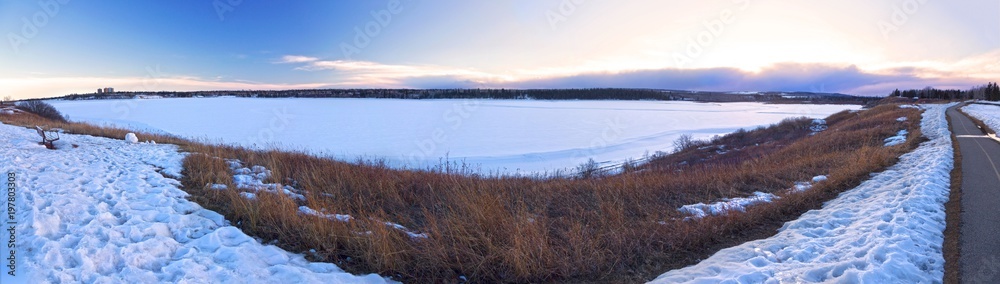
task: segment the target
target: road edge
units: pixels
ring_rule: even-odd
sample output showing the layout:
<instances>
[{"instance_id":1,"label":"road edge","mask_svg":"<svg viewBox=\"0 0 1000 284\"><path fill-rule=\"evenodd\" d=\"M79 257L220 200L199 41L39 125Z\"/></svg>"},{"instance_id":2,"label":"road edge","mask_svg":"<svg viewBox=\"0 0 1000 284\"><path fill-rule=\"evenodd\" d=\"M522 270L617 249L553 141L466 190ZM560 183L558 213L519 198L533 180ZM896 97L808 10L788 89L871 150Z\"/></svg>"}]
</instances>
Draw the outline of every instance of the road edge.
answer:
<instances>
[{"instance_id":1,"label":"road edge","mask_svg":"<svg viewBox=\"0 0 1000 284\"><path fill-rule=\"evenodd\" d=\"M956 134L953 130L952 118L946 115L952 142L954 165L951 175L949 200L945 203L946 217L946 227L944 231L944 240L942 248L945 261L945 273L943 283L961 283L960 248L961 233L962 187L962 156ZM959 114L966 115L959 109L967 104L961 104L954 107Z\"/></svg>"}]
</instances>

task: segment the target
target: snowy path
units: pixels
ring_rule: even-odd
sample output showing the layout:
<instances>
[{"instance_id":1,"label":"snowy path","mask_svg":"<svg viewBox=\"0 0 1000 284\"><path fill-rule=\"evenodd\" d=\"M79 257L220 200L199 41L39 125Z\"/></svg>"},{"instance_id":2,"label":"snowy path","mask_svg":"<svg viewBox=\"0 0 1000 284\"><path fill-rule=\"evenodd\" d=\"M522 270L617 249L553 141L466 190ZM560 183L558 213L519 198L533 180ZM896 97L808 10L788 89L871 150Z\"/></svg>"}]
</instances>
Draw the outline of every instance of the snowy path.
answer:
<instances>
[{"instance_id":1,"label":"snowy path","mask_svg":"<svg viewBox=\"0 0 1000 284\"><path fill-rule=\"evenodd\" d=\"M796 220L786 223L775 236L725 249L696 265L668 272L655 279L653 283L805 283L823 282L844 283L941 283L944 272L944 259L942 254L943 232L945 225L944 203L948 200L950 185L950 173L954 165L953 152L944 105L929 105L923 115L921 125L923 133L929 140L913 151L902 156L897 164L828 202L821 209L809 211Z\"/></svg>"},{"instance_id":2,"label":"snowy path","mask_svg":"<svg viewBox=\"0 0 1000 284\"><path fill-rule=\"evenodd\" d=\"M238 229L228 225L222 216L185 199L186 193L177 188L180 182L157 173L159 169L171 176L179 175L181 156L174 145L128 144L124 141L76 135L62 135L63 150L48 150L36 144L36 134L28 129L0 124L0 165L5 173L12 172L16 174L18 200L16 204L18 270L17 279L28 283L65 282L134 283L180 282L187 283L382 283L387 281L378 275L355 276L344 272L333 264L308 262L300 255L289 253L275 246L261 244ZM80 148L69 147L70 142Z\"/></svg>"}]
</instances>

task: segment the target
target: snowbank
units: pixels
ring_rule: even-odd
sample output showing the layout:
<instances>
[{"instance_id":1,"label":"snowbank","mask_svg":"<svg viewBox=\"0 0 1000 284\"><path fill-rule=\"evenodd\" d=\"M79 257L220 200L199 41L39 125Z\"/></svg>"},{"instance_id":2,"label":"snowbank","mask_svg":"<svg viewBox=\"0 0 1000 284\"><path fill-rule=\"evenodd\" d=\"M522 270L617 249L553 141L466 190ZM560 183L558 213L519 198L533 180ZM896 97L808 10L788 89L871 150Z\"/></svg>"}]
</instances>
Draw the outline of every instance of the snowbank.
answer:
<instances>
[{"instance_id":1,"label":"snowbank","mask_svg":"<svg viewBox=\"0 0 1000 284\"><path fill-rule=\"evenodd\" d=\"M15 172L18 186L16 209L19 280L28 283L76 282L99 283L146 283L169 282L204 283L383 283L388 281L377 275L356 276L345 272L333 264L309 262L301 255L290 253L272 245L264 245L228 224L223 216L186 200L187 194L178 188L179 181L165 176L179 176L183 156L174 145L137 144L129 145L118 140L66 134L61 138L80 147L50 151L36 143L36 135L33 130L0 124L0 166L4 172Z\"/></svg>"},{"instance_id":2,"label":"snowbank","mask_svg":"<svg viewBox=\"0 0 1000 284\"><path fill-rule=\"evenodd\" d=\"M945 220L944 203L948 200L950 173L953 167L953 151L944 111L949 105L927 105L921 123L922 131L929 139L912 152L903 155L899 163L825 204L822 209L809 211L796 220L786 223L775 236L725 249L696 265L668 272L655 279L651 283L789 283L812 282L863 283L937 283L942 281L944 261L941 250Z\"/></svg>"},{"instance_id":3,"label":"snowbank","mask_svg":"<svg viewBox=\"0 0 1000 284\"><path fill-rule=\"evenodd\" d=\"M980 120L995 131L1000 130L1000 105L971 104L962 108L962 111Z\"/></svg>"}]
</instances>

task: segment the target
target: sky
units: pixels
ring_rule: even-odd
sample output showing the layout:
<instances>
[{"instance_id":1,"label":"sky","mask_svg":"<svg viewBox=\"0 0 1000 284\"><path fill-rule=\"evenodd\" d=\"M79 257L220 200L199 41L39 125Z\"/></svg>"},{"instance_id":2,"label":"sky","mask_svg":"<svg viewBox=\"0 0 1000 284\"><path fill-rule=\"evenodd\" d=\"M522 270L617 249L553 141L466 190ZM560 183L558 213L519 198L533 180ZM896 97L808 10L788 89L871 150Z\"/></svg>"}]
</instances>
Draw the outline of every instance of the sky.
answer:
<instances>
[{"instance_id":1,"label":"sky","mask_svg":"<svg viewBox=\"0 0 1000 284\"><path fill-rule=\"evenodd\" d=\"M1000 79L1000 0L887 0L799 1L751 0L680 1L612 0L437 0L299 1L228 0L118 1L33 0L0 2L0 96L35 98L94 92L101 87L113 87L121 91L161 91L344 88L643 88L714 91L793 91L836 92L859 95L885 95L894 89L933 87L965 89Z\"/></svg>"}]
</instances>

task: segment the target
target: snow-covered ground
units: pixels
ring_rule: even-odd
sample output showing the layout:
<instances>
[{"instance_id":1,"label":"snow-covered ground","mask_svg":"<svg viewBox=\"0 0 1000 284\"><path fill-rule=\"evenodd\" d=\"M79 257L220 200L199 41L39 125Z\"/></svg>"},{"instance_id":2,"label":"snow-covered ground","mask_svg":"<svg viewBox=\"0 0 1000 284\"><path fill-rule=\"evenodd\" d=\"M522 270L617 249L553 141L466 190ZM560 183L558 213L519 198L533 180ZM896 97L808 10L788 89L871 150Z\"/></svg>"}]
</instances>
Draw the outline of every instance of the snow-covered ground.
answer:
<instances>
[{"instance_id":1,"label":"snow-covered ground","mask_svg":"<svg viewBox=\"0 0 1000 284\"><path fill-rule=\"evenodd\" d=\"M977 100L976 99L975 103L982 104L999 105L1000 105L1000 102L995 101Z\"/></svg>"},{"instance_id":2,"label":"snow-covered ground","mask_svg":"<svg viewBox=\"0 0 1000 284\"><path fill-rule=\"evenodd\" d=\"M53 105L72 120L111 124L243 145L308 151L347 160L359 158L384 158L390 166L424 168L438 165L444 159L478 165L475 169L508 173L534 173L574 168L591 158L600 163L614 163L672 149L674 141L685 133L699 139L732 132L738 129L772 124L788 117L805 116L819 119L843 110L860 108L852 105L769 105L757 103L732 103L718 104L683 102L622 101L452 100L335 99L191 98L185 99L71 101L51 101Z\"/></svg>"},{"instance_id":3,"label":"snow-covered ground","mask_svg":"<svg viewBox=\"0 0 1000 284\"><path fill-rule=\"evenodd\" d=\"M995 131L1000 130L1000 105L971 104L962 108L962 111L980 120Z\"/></svg>"},{"instance_id":4,"label":"snow-covered ground","mask_svg":"<svg viewBox=\"0 0 1000 284\"><path fill-rule=\"evenodd\" d=\"M942 282L944 270L942 249L945 214L944 204L948 199L951 172L954 162L950 133L945 117L945 110L949 105L927 105L921 123L922 133L929 139L912 152L903 155L897 164L825 204L821 209L809 211L796 220L786 223L775 236L722 250L696 265L668 272L655 279L653 283L936 283Z\"/></svg>"},{"instance_id":5,"label":"snow-covered ground","mask_svg":"<svg viewBox=\"0 0 1000 284\"><path fill-rule=\"evenodd\" d=\"M16 199L12 221L16 222L15 230L16 279L4 274L3 283L147 283L170 282L193 283L383 283L387 280L377 275L352 275L329 263L308 262L302 255L290 253L272 245L264 245L228 224L221 215L186 200L177 180L163 176L179 176L183 155L178 153L176 145L130 144L125 141L78 135L62 135L58 150L49 150L37 144L38 138L33 130L0 124L0 166L5 174L14 173Z\"/></svg>"}]
</instances>

